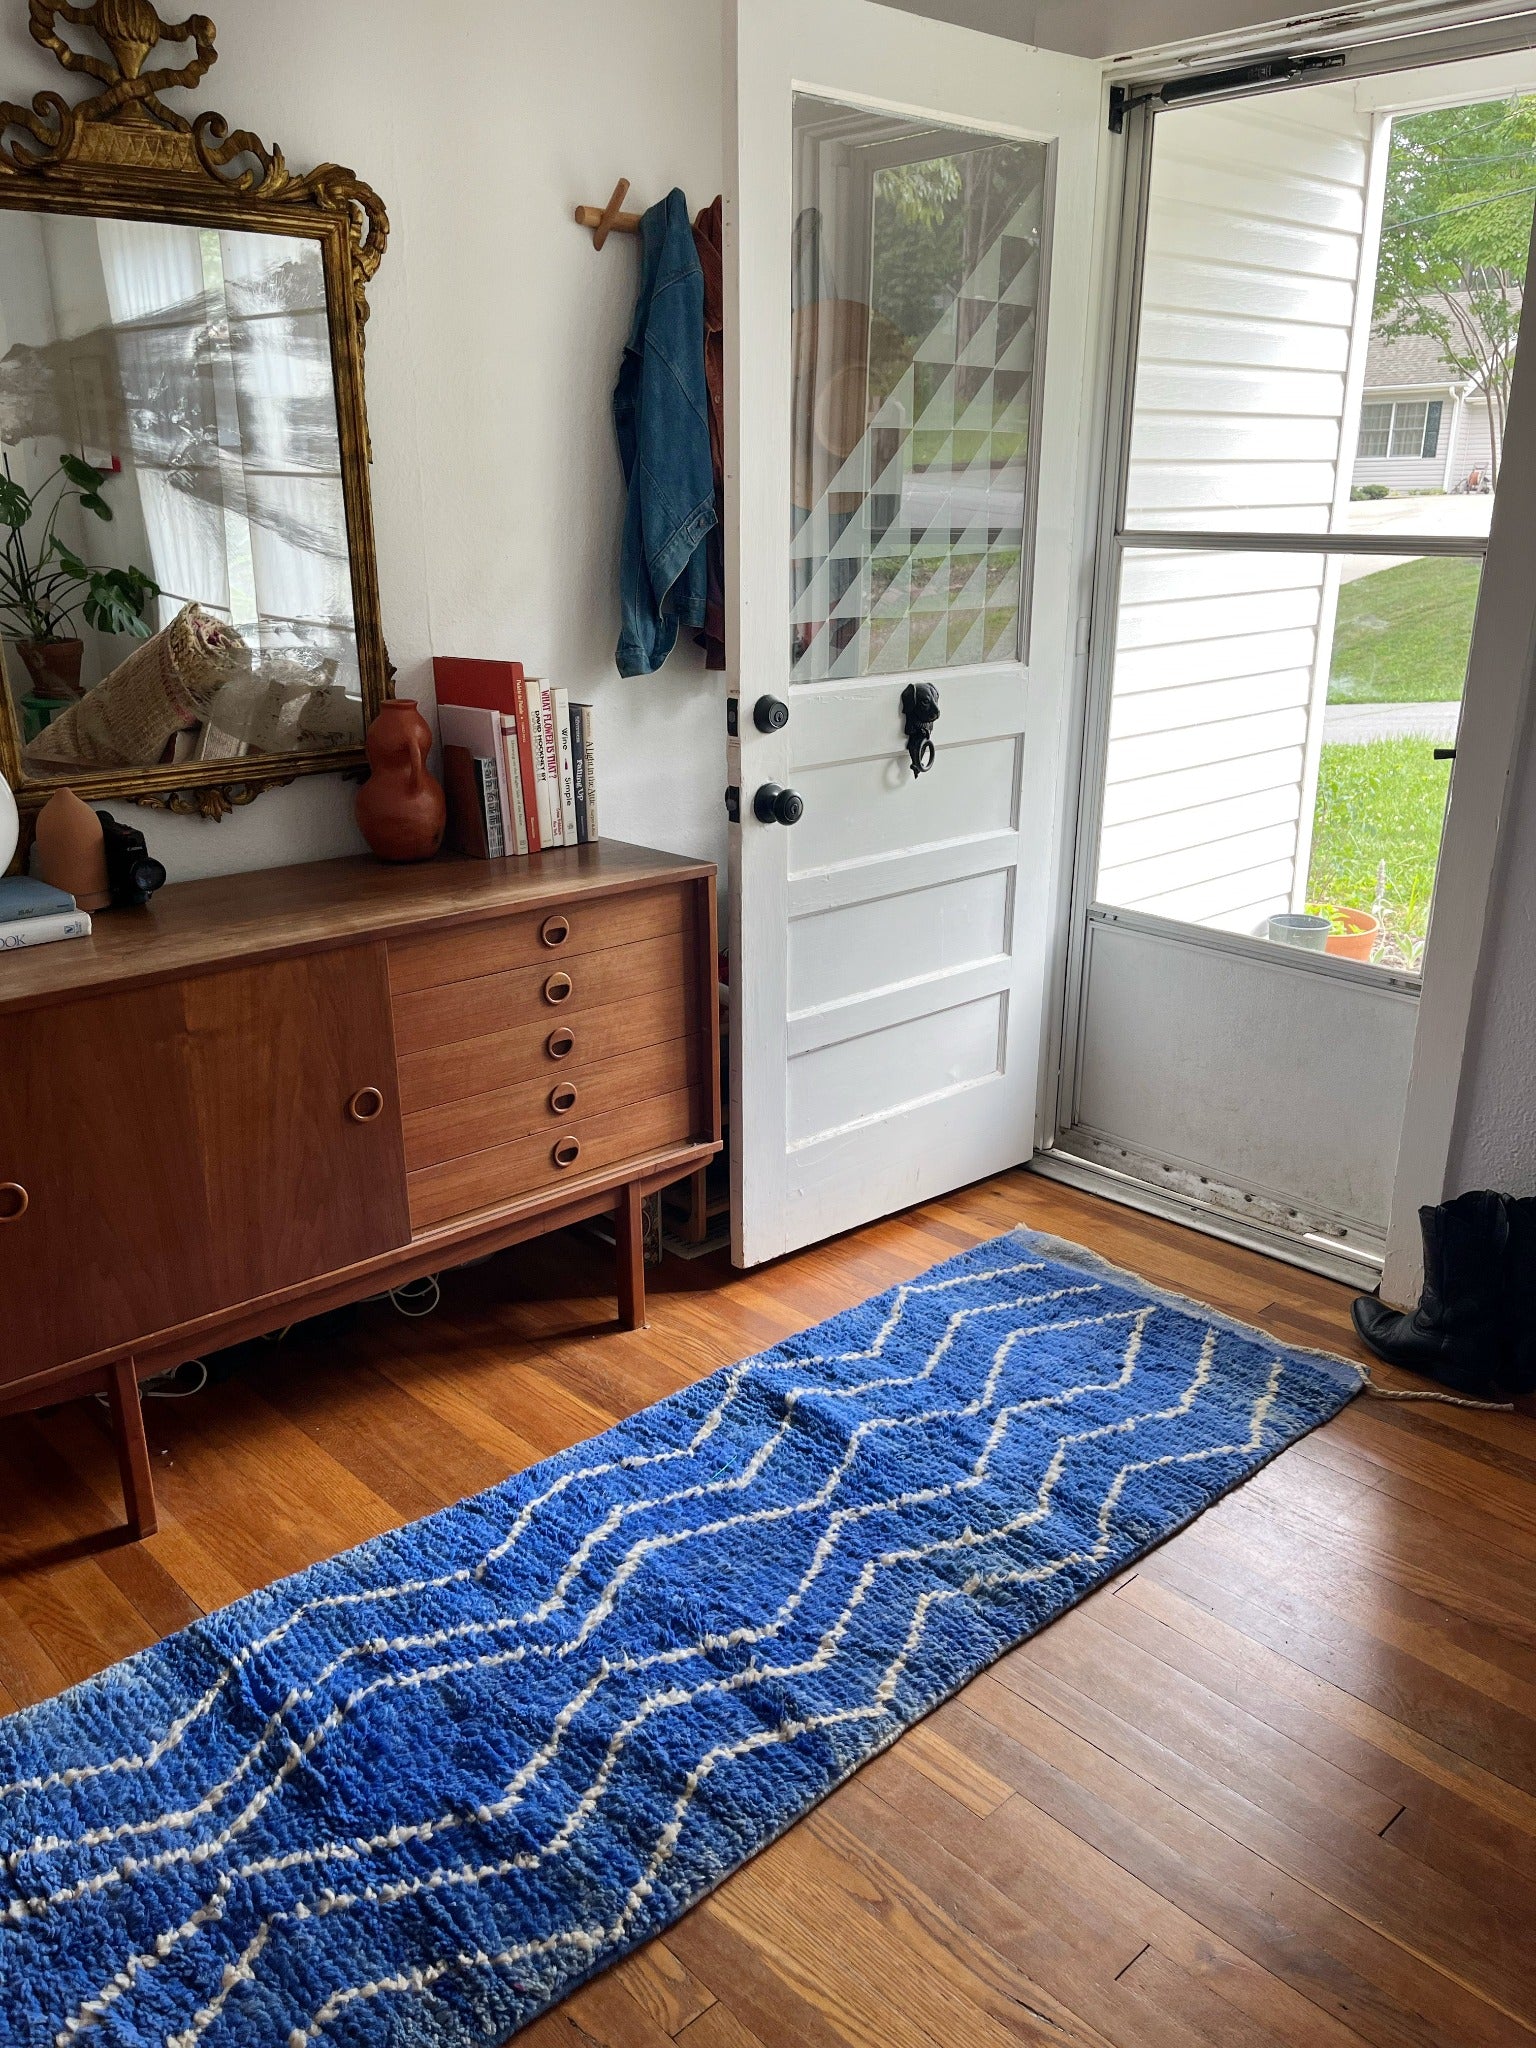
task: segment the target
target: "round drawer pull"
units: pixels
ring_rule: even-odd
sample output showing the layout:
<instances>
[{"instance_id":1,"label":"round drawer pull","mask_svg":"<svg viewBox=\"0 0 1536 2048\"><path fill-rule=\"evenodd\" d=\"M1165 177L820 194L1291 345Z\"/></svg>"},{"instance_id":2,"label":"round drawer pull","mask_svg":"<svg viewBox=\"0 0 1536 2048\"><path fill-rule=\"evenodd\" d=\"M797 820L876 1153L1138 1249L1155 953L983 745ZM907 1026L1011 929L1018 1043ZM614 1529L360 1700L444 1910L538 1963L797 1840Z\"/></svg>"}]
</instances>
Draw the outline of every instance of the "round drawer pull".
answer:
<instances>
[{"instance_id":1,"label":"round drawer pull","mask_svg":"<svg viewBox=\"0 0 1536 2048\"><path fill-rule=\"evenodd\" d=\"M549 977L544 985L544 997L550 1004L559 1004L568 1000L573 991L573 984L570 976L562 971L556 973Z\"/></svg>"},{"instance_id":2,"label":"round drawer pull","mask_svg":"<svg viewBox=\"0 0 1536 2048\"><path fill-rule=\"evenodd\" d=\"M0 1223L18 1221L27 1211L30 1199L27 1190L19 1183L13 1181L0 1183Z\"/></svg>"},{"instance_id":3,"label":"round drawer pull","mask_svg":"<svg viewBox=\"0 0 1536 2048\"><path fill-rule=\"evenodd\" d=\"M568 1027L561 1027L550 1034L546 1042L546 1049L548 1056L554 1059L564 1059L574 1050L576 1042L575 1033Z\"/></svg>"},{"instance_id":4,"label":"round drawer pull","mask_svg":"<svg viewBox=\"0 0 1536 2048\"><path fill-rule=\"evenodd\" d=\"M570 922L564 915L555 915L546 919L541 927L540 934L543 943L549 947L559 947L566 943L570 935Z\"/></svg>"},{"instance_id":5,"label":"round drawer pull","mask_svg":"<svg viewBox=\"0 0 1536 2048\"><path fill-rule=\"evenodd\" d=\"M564 1115L575 1107L579 1091L574 1083L568 1081L557 1084L551 1092L549 1098L549 1106L556 1115Z\"/></svg>"},{"instance_id":6,"label":"round drawer pull","mask_svg":"<svg viewBox=\"0 0 1536 2048\"><path fill-rule=\"evenodd\" d=\"M377 1087L369 1086L358 1091L351 1099L348 1105L348 1113L352 1120L358 1123L368 1123L378 1118L384 1107L384 1096Z\"/></svg>"},{"instance_id":7,"label":"round drawer pull","mask_svg":"<svg viewBox=\"0 0 1536 2048\"><path fill-rule=\"evenodd\" d=\"M581 1148L579 1140L572 1134L560 1139L553 1148L552 1155L553 1163L557 1168L566 1169L575 1164L579 1157Z\"/></svg>"}]
</instances>

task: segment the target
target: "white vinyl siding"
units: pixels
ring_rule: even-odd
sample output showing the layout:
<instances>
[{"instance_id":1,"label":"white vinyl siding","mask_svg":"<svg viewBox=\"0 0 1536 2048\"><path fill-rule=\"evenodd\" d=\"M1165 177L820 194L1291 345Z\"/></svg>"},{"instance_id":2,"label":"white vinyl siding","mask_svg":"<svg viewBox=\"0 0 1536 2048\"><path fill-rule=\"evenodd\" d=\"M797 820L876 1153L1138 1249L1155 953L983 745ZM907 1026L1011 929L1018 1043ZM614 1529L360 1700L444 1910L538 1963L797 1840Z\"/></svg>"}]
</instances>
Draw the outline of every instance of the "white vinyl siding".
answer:
<instances>
[{"instance_id":1,"label":"white vinyl siding","mask_svg":"<svg viewBox=\"0 0 1536 2048\"><path fill-rule=\"evenodd\" d=\"M1463 484L1472 470L1479 469L1486 477L1492 458L1492 441L1489 409L1485 399L1473 399L1463 406L1450 467L1450 486L1455 489Z\"/></svg>"},{"instance_id":2,"label":"white vinyl siding","mask_svg":"<svg viewBox=\"0 0 1536 2048\"><path fill-rule=\"evenodd\" d=\"M1187 110L1160 122L1153 169L1125 524L1128 529L1330 531L1346 496L1357 436L1349 373L1364 352L1360 294L1373 290L1377 220L1368 217L1374 122L1346 88L1325 86L1267 101ZM1309 746L1326 691L1337 569L1323 558L1298 555L1162 554L1129 549L1123 560L1098 899L1107 903L1248 933L1262 932L1270 914L1291 908L1303 876L1316 745Z\"/></svg>"}]
</instances>

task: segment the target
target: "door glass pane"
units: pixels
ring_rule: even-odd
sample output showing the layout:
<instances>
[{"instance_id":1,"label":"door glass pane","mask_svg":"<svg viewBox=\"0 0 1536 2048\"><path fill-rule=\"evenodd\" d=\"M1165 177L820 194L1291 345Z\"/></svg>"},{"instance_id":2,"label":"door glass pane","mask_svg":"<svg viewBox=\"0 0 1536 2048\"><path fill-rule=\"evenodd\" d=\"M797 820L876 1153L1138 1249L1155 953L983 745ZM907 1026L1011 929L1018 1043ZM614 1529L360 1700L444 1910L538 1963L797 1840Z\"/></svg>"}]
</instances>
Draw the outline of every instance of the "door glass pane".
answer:
<instances>
[{"instance_id":1,"label":"door glass pane","mask_svg":"<svg viewBox=\"0 0 1536 2048\"><path fill-rule=\"evenodd\" d=\"M794 115L795 166L792 295L792 676L798 681L937 668L1018 655L1025 566L1029 462L1040 316L1047 145L1006 141L796 95Z\"/></svg>"},{"instance_id":2,"label":"door glass pane","mask_svg":"<svg viewBox=\"0 0 1536 2048\"><path fill-rule=\"evenodd\" d=\"M1454 745L1481 569L1476 559L1130 550L1123 562L1097 897L1101 903L1416 970L1427 927L1450 772L1434 750ZM1312 924L1273 924L1298 915Z\"/></svg>"},{"instance_id":3,"label":"door glass pane","mask_svg":"<svg viewBox=\"0 0 1536 2048\"><path fill-rule=\"evenodd\" d=\"M1536 95L1518 95L1389 116L1392 80L1362 95L1354 85L1335 84L1158 114L1150 188L1125 523L1131 529L1487 535L1500 455L1536 193ZM1424 93L1422 75L1410 75L1403 96Z\"/></svg>"}]
</instances>

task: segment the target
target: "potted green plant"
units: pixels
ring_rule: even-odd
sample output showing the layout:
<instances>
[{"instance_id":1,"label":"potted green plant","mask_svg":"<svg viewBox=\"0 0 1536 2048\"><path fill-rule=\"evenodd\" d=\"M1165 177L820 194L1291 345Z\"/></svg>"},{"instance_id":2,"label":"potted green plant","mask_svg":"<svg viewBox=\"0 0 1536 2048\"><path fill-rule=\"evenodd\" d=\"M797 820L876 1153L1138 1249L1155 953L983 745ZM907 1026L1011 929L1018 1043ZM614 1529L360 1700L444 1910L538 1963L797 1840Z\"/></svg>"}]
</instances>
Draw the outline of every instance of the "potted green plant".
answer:
<instances>
[{"instance_id":1,"label":"potted green plant","mask_svg":"<svg viewBox=\"0 0 1536 2048\"><path fill-rule=\"evenodd\" d=\"M1308 907L1312 913L1328 920L1328 931L1324 949L1332 955L1370 962L1382 930L1379 918L1371 911L1328 904L1315 904Z\"/></svg>"},{"instance_id":2,"label":"potted green plant","mask_svg":"<svg viewBox=\"0 0 1536 2048\"><path fill-rule=\"evenodd\" d=\"M72 502L102 521L111 522L114 513L100 493L107 475L68 452L61 456L52 503L45 503L46 486L34 496L13 477L7 456L0 488L0 628L13 638L38 697L66 701L79 696L83 645L72 627L77 614L103 632L150 637L143 615L146 604L160 593L158 584L138 567L102 569L87 564L67 546L55 530L62 507ZM40 516L41 529L28 534Z\"/></svg>"}]
</instances>

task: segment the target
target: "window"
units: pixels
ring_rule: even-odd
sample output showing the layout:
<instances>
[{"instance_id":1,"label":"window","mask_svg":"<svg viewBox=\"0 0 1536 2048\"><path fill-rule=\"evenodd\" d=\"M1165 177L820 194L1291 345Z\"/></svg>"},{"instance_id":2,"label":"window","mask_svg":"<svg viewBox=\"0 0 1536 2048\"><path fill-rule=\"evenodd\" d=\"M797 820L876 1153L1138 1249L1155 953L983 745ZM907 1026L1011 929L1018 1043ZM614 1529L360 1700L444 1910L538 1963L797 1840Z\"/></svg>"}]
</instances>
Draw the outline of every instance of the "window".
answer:
<instances>
[{"instance_id":1,"label":"window","mask_svg":"<svg viewBox=\"0 0 1536 2048\"><path fill-rule=\"evenodd\" d=\"M1393 407L1391 403L1372 402L1362 406L1358 455L1362 458L1380 458L1389 455L1392 429Z\"/></svg>"},{"instance_id":2,"label":"window","mask_svg":"<svg viewBox=\"0 0 1536 2048\"><path fill-rule=\"evenodd\" d=\"M1397 118L1385 135L1342 89L1318 85L1299 95L1167 110L1155 116L1119 521L1106 542L1107 629L1096 650L1102 761L1095 798L1098 863L1090 916L1179 924L1408 974L1417 972L1430 913L1450 769L1435 753L1455 743L1491 500L1441 489L1445 403L1426 389L1361 404L1354 457L1383 464L1354 484L1344 378L1362 294L1372 293L1371 344L1398 347L1447 349L1438 301L1400 296L1424 268L1425 209L1411 198L1419 151L1450 131L1451 170L1477 194L1488 150L1482 126L1509 117L1504 104ZM1414 245L1379 262L1383 220L1367 206L1373 149L1387 149L1386 188ZM1346 232L1310 212L1316 183L1348 166L1362 200ZM1212 166L1261 163L1262 177L1213 181ZM1529 234L1530 185L1518 229Z\"/></svg>"},{"instance_id":3,"label":"window","mask_svg":"<svg viewBox=\"0 0 1536 2048\"><path fill-rule=\"evenodd\" d=\"M795 172L792 464L792 679L807 682L1017 658L1024 602L1031 439L1044 266L1042 243L1048 154L1043 143L1008 141L801 96L794 102Z\"/></svg>"},{"instance_id":4,"label":"window","mask_svg":"<svg viewBox=\"0 0 1536 2048\"><path fill-rule=\"evenodd\" d=\"M1361 459L1384 458L1432 459L1438 452L1443 406L1443 400L1372 401L1362 406L1357 455Z\"/></svg>"}]
</instances>

